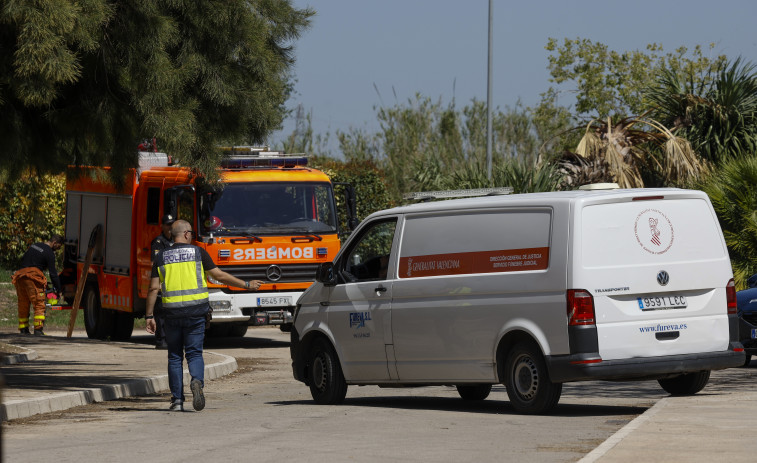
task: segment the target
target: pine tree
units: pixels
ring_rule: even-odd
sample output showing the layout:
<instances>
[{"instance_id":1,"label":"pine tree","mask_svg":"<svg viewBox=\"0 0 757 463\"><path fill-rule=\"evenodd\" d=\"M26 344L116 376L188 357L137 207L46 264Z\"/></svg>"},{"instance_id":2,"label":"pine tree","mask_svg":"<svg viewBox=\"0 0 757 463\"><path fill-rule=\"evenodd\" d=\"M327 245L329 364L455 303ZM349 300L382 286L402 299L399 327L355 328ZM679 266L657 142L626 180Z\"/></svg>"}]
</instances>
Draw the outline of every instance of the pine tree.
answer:
<instances>
[{"instance_id":1,"label":"pine tree","mask_svg":"<svg viewBox=\"0 0 757 463\"><path fill-rule=\"evenodd\" d=\"M223 143L261 143L271 131L279 127L286 112L284 104L292 88L291 69L294 61L292 43L309 24L313 10L294 8L288 0L0 0L0 171L12 175L29 167L41 172L60 171L68 164L111 165L116 173L136 164L136 148L141 139L157 138L159 147L188 165L211 174L221 154L216 147Z\"/></svg>"}]
</instances>

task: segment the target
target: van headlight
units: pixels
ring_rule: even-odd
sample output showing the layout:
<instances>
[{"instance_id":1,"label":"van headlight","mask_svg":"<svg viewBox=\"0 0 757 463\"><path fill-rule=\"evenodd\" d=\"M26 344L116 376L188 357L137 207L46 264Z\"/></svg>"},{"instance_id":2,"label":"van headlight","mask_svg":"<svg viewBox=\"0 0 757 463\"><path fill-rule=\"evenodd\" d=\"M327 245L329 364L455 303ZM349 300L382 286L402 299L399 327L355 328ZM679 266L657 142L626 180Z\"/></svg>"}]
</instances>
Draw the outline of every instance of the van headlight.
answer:
<instances>
[{"instance_id":1,"label":"van headlight","mask_svg":"<svg viewBox=\"0 0 757 463\"><path fill-rule=\"evenodd\" d=\"M209 304L211 308L215 311L230 311L231 304L230 301L220 300L222 301L210 301Z\"/></svg>"}]
</instances>

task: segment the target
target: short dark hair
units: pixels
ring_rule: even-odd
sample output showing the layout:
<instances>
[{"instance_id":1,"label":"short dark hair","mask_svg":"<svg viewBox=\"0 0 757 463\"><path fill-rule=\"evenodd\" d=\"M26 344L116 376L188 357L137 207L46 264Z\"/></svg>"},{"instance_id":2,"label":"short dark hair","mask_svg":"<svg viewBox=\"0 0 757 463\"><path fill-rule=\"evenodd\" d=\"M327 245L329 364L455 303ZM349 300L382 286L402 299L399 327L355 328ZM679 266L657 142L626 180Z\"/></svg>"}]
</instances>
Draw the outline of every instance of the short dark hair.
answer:
<instances>
[{"instance_id":1,"label":"short dark hair","mask_svg":"<svg viewBox=\"0 0 757 463\"><path fill-rule=\"evenodd\" d=\"M64 237L58 234L52 234L50 238L50 241L51 243L64 244Z\"/></svg>"}]
</instances>

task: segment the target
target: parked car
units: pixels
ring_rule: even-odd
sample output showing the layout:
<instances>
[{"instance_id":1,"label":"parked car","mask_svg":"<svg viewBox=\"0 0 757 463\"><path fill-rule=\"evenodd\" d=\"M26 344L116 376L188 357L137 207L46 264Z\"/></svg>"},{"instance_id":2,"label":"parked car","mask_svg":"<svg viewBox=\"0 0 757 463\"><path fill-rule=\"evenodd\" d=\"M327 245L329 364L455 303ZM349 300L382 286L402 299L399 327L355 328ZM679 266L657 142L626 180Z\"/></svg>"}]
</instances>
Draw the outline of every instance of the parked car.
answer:
<instances>
[{"instance_id":1,"label":"parked car","mask_svg":"<svg viewBox=\"0 0 757 463\"><path fill-rule=\"evenodd\" d=\"M744 347L746 355L744 366L749 366L752 355L757 355L757 273L748 279L749 288L737 292L737 302L739 325L739 338Z\"/></svg>"}]
</instances>

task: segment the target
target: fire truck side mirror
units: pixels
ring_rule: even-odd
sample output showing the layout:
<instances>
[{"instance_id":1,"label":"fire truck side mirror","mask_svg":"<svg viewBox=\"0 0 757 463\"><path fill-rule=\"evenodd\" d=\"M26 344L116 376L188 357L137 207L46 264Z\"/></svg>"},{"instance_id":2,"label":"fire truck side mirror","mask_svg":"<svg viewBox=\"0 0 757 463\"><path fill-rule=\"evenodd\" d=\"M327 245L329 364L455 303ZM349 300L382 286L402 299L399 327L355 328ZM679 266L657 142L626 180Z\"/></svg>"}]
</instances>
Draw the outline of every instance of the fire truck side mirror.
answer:
<instances>
[{"instance_id":1,"label":"fire truck side mirror","mask_svg":"<svg viewBox=\"0 0 757 463\"><path fill-rule=\"evenodd\" d=\"M347 218L347 225L349 230L352 231L356 228L359 223L356 212L356 194L354 188L351 184L342 182L338 182L333 185L339 185L344 187Z\"/></svg>"},{"instance_id":2,"label":"fire truck side mirror","mask_svg":"<svg viewBox=\"0 0 757 463\"><path fill-rule=\"evenodd\" d=\"M336 277L334 269L334 264L331 262L324 262L319 265L316 274L316 280L324 284L324 286L332 286L336 285Z\"/></svg>"}]
</instances>

